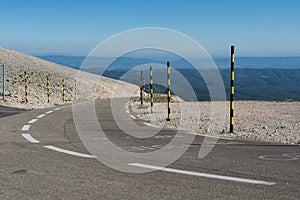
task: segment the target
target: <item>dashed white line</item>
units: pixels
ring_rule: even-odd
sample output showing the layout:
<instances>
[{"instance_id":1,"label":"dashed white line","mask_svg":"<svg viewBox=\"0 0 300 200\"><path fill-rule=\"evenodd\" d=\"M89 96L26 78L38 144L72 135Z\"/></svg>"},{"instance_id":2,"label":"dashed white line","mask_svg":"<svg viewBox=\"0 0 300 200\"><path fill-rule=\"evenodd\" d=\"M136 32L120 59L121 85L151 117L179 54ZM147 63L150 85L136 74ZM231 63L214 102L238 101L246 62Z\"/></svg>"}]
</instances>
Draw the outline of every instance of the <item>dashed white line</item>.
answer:
<instances>
[{"instance_id":1,"label":"dashed white line","mask_svg":"<svg viewBox=\"0 0 300 200\"><path fill-rule=\"evenodd\" d=\"M57 111L61 109L62 108L56 108L53 110Z\"/></svg>"},{"instance_id":2,"label":"dashed white line","mask_svg":"<svg viewBox=\"0 0 300 200\"><path fill-rule=\"evenodd\" d=\"M42 118L46 116L45 114L42 114L36 117L37 118L39 119Z\"/></svg>"},{"instance_id":3,"label":"dashed white line","mask_svg":"<svg viewBox=\"0 0 300 200\"><path fill-rule=\"evenodd\" d=\"M37 119L33 119L31 120L27 123L31 124L36 122L37 121L39 120Z\"/></svg>"},{"instance_id":4,"label":"dashed white line","mask_svg":"<svg viewBox=\"0 0 300 200\"><path fill-rule=\"evenodd\" d=\"M144 122L145 125L150 126L156 128L161 128L159 126L148 123Z\"/></svg>"},{"instance_id":5,"label":"dashed white line","mask_svg":"<svg viewBox=\"0 0 300 200\"><path fill-rule=\"evenodd\" d=\"M45 148L55 151L63 153L72 155L85 158L97 158L94 156L82 153L80 153L68 150L63 149L53 146L49 145L51 146L44 146Z\"/></svg>"},{"instance_id":6,"label":"dashed white line","mask_svg":"<svg viewBox=\"0 0 300 200\"><path fill-rule=\"evenodd\" d=\"M50 111L46 112L46 114L49 114L53 112L51 109Z\"/></svg>"},{"instance_id":7,"label":"dashed white line","mask_svg":"<svg viewBox=\"0 0 300 200\"><path fill-rule=\"evenodd\" d=\"M228 140L233 140L233 138L225 137L218 136L208 135L197 133L191 132L187 132L188 134L192 134L193 135L207 137L219 139Z\"/></svg>"},{"instance_id":8,"label":"dashed white line","mask_svg":"<svg viewBox=\"0 0 300 200\"><path fill-rule=\"evenodd\" d=\"M158 135L153 137L156 139L163 139L168 138L172 138L175 136L169 135ZM178 135L175 137L181 137L181 138L184 136L178 136Z\"/></svg>"},{"instance_id":9,"label":"dashed white line","mask_svg":"<svg viewBox=\"0 0 300 200\"><path fill-rule=\"evenodd\" d=\"M143 146L139 146L139 148L141 148L151 150L155 150L155 148Z\"/></svg>"},{"instance_id":10,"label":"dashed white line","mask_svg":"<svg viewBox=\"0 0 300 200\"><path fill-rule=\"evenodd\" d=\"M39 141L34 138L29 134L22 134L23 137L27 140L32 143L41 143Z\"/></svg>"},{"instance_id":11,"label":"dashed white line","mask_svg":"<svg viewBox=\"0 0 300 200\"><path fill-rule=\"evenodd\" d=\"M209 178L216 179L231 181L246 183L253 184L270 185L274 185L277 183L272 182L262 181L258 180L241 178L226 176L218 175L203 173L188 171L162 167L149 165L145 164L137 163L128 163L129 166L133 166L143 168L157 170L168 172L176 173L180 174L196 176Z\"/></svg>"},{"instance_id":12,"label":"dashed white line","mask_svg":"<svg viewBox=\"0 0 300 200\"><path fill-rule=\"evenodd\" d=\"M24 131L28 131L30 129L30 125L24 125L21 130Z\"/></svg>"},{"instance_id":13,"label":"dashed white line","mask_svg":"<svg viewBox=\"0 0 300 200\"><path fill-rule=\"evenodd\" d=\"M158 135L153 137L156 139L164 139L165 137L161 135Z\"/></svg>"},{"instance_id":14,"label":"dashed white line","mask_svg":"<svg viewBox=\"0 0 300 200\"><path fill-rule=\"evenodd\" d=\"M136 117L132 115L129 116L133 119L136 119Z\"/></svg>"},{"instance_id":15,"label":"dashed white line","mask_svg":"<svg viewBox=\"0 0 300 200\"><path fill-rule=\"evenodd\" d=\"M152 145L153 148L159 148L163 147L163 145Z\"/></svg>"}]
</instances>

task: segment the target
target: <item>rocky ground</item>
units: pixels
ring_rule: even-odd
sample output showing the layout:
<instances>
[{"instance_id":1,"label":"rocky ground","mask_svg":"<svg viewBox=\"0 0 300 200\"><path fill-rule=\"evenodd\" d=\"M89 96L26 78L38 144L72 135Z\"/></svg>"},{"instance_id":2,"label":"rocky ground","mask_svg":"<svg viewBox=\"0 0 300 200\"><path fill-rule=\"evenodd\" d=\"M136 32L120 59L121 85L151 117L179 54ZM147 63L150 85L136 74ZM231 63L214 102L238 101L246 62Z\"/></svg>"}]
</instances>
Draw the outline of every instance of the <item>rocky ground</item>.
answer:
<instances>
[{"instance_id":1,"label":"rocky ground","mask_svg":"<svg viewBox=\"0 0 300 200\"><path fill-rule=\"evenodd\" d=\"M0 73L1 89L0 105L13 107L30 109L35 108L42 108L69 103L73 101L89 100L96 98L108 98L114 93L122 92L130 94L139 90L136 86L123 82L80 71L67 67L50 62L28 55L0 47L0 65L5 64L6 66L6 87L4 101L2 97L2 68ZM28 93L29 103L25 105L24 72L25 70L27 72L29 85L28 86ZM50 103L47 102L47 92L46 77L50 76ZM62 82L63 78L65 85L65 102L62 98ZM115 88L122 88L121 92L115 89Z\"/></svg>"},{"instance_id":2,"label":"rocky ground","mask_svg":"<svg viewBox=\"0 0 300 200\"><path fill-rule=\"evenodd\" d=\"M300 144L300 102L277 102L255 101L235 101L235 118L234 133L229 133L229 102L226 102L227 111L225 118L225 123L221 129L212 134L216 135L228 136L235 138L276 143L293 144ZM207 134L210 123L211 102L185 102L179 101L174 98L174 101L171 105L171 112L172 118L170 122L166 122L167 112L167 104L164 102L154 104L154 113L150 114L150 103L146 102L144 108L141 108L139 100L133 100L129 103L129 107L135 115L150 122L155 125L186 130L203 134ZM182 108L184 108L184 112L189 114L184 114L183 116ZM197 109L198 107L198 114L195 114Z\"/></svg>"}]
</instances>

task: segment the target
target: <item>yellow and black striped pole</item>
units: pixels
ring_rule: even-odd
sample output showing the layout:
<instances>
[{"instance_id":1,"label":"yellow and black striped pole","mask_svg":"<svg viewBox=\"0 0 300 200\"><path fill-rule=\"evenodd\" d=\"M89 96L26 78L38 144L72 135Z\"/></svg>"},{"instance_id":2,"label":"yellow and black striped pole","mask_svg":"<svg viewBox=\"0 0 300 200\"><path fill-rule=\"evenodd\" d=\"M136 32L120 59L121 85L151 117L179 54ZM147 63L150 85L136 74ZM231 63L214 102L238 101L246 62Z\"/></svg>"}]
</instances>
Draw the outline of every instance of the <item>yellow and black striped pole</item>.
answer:
<instances>
[{"instance_id":1,"label":"yellow and black striped pole","mask_svg":"<svg viewBox=\"0 0 300 200\"><path fill-rule=\"evenodd\" d=\"M144 99L143 94L143 89L144 91L143 86L143 71L141 71L140 84L140 98L141 108L143 108L144 107L143 102L143 97Z\"/></svg>"},{"instance_id":2,"label":"yellow and black striped pole","mask_svg":"<svg viewBox=\"0 0 300 200\"><path fill-rule=\"evenodd\" d=\"M235 58L234 53L234 46L231 46L231 73L230 90L230 133L233 133L234 121L234 56Z\"/></svg>"},{"instance_id":3,"label":"yellow and black striped pole","mask_svg":"<svg viewBox=\"0 0 300 200\"><path fill-rule=\"evenodd\" d=\"M150 94L151 108L151 113L153 113L154 112L153 107L153 101L154 103L153 98L153 75L152 66L150 66L150 83L149 88L150 86L149 90L150 88Z\"/></svg>"},{"instance_id":4,"label":"yellow and black striped pole","mask_svg":"<svg viewBox=\"0 0 300 200\"><path fill-rule=\"evenodd\" d=\"M168 88L167 93L168 109L168 115L166 120L169 121L171 120L170 108L171 106L171 97L170 82L170 64L171 63L167 62L167 84Z\"/></svg>"},{"instance_id":5,"label":"yellow and black striped pole","mask_svg":"<svg viewBox=\"0 0 300 200\"><path fill-rule=\"evenodd\" d=\"M25 103L28 104L28 76L25 70L24 72L24 79L25 93Z\"/></svg>"},{"instance_id":6,"label":"yellow and black striped pole","mask_svg":"<svg viewBox=\"0 0 300 200\"><path fill-rule=\"evenodd\" d=\"M50 80L48 76L46 77L47 79L47 102L50 103Z\"/></svg>"},{"instance_id":7,"label":"yellow and black striped pole","mask_svg":"<svg viewBox=\"0 0 300 200\"><path fill-rule=\"evenodd\" d=\"M62 101L65 102L65 86L64 79L62 79Z\"/></svg>"}]
</instances>

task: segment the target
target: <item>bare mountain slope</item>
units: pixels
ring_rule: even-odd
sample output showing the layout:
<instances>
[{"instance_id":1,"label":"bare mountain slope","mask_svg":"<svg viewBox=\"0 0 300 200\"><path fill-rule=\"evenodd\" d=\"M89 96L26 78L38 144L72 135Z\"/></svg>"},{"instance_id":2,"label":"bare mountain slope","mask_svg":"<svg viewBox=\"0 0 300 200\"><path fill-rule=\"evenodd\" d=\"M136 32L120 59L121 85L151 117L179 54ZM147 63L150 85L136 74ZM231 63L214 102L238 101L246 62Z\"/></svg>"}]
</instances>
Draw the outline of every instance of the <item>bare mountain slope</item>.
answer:
<instances>
[{"instance_id":1,"label":"bare mountain slope","mask_svg":"<svg viewBox=\"0 0 300 200\"><path fill-rule=\"evenodd\" d=\"M137 86L89 73L80 71L40 59L35 57L0 47L0 64L6 64L6 81L5 100L1 98L0 105L23 108L40 108L52 106L56 104L62 104L80 100L89 100L95 98L108 98L113 94L122 92L125 95L129 95L138 90ZM27 72L29 85L28 86L28 93L29 103L25 104L24 70ZM50 76L50 103L47 102L47 76ZM65 85L65 103L62 98L62 82L63 78ZM122 91L113 90L121 87ZM2 81L2 73L1 71L0 80ZM2 83L1 84L1 95L2 97Z\"/></svg>"}]
</instances>

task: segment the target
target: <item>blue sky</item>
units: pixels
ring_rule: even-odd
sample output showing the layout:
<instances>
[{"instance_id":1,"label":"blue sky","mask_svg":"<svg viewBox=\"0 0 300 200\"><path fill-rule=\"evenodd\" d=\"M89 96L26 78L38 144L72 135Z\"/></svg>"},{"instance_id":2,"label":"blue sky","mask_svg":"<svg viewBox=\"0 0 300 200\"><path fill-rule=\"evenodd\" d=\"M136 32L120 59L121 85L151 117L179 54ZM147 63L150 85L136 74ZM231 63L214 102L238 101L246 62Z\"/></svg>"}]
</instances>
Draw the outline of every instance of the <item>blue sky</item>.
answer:
<instances>
[{"instance_id":1,"label":"blue sky","mask_svg":"<svg viewBox=\"0 0 300 200\"><path fill-rule=\"evenodd\" d=\"M0 18L1 25L0 34L0 46L32 54L62 54L85 55L99 43L109 37L122 31L140 27L160 27L173 29L188 35L197 41L212 55L227 55L230 44L235 44L240 55L245 56L300 56L300 0L294 0L241 0L237 1L233 0L185 0L178 1L160 0L110 0L104 1L98 0L73 0L12 0L6 1L2 0L0 4L1 11Z\"/></svg>"}]
</instances>

